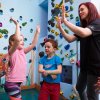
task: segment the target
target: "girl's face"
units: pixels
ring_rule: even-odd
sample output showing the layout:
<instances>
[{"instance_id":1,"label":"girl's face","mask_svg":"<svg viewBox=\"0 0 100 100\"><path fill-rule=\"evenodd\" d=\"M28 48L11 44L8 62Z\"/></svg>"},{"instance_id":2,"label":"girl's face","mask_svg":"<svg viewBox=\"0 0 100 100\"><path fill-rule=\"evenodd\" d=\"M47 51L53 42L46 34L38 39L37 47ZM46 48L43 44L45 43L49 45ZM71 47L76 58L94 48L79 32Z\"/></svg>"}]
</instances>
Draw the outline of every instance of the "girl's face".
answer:
<instances>
[{"instance_id":1,"label":"girl's face","mask_svg":"<svg viewBox=\"0 0 100 100\"><path fill-rule=\"evenodd\" d=\"M19 37L21 38L18 48L19 49L23 49L24 47L24 40L23 36Z\"/></svg>"},{"instance_id":2,"label":"girl's face","mask_svg":"<svg viewBox=\"0 0 100 100\"><path fill-rule=\"evenodd\" d=\"M83 20L87 20L88 19L88 15L89 11L87 7L85 5L81 5L79 9L79 14L81 19Z\"/></svg>"},{"instance_id":3,"label":"girl's face","mask_svg":"<svg viewBox=\"0 0 100 100\"><path fill-rule=\"evenodd\" d=\"M49 42L46 42L45 45L45 51L47 55L51 55L55 52L55 48L51 45L53 44Z\"/></svg>"}]
</instances>

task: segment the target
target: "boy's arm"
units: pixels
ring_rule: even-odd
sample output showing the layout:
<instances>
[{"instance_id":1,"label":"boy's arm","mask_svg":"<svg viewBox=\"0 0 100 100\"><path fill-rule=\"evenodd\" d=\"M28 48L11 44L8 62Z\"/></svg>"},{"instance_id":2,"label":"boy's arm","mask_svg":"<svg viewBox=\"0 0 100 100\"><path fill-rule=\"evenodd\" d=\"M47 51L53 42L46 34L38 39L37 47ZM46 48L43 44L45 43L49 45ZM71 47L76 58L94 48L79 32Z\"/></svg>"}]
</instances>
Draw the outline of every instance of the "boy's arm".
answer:
<instances>
[{"instance_id":1,"label":"boy's arm","mask_svg":"<svg viewBox=\"0 0 100 100\"><path fill-rule=\"evenodd\" d=\"M46 70L43 69L43 65L41 64L39 64L38 68L38 72L41 73L42 73Z\"/></svg>"},{"instance_id":2,"label":"boy's arm","mask_svg":"<svg viewBox=\"0 0 100 100\"><path fill-rule=\"evenodd\" d=\"M38 68L38 72L41 73L45 78L48 74L44 72L47 71L43 69L43 65L41 64L39 64Z\"/></svg>"},{"instance_id":3,"label":"boy's arm","mask_svg":"<svg viewBox=\"0 0 100 100\"><path fill-rule=\"evenodd\" d=\"M15 34L13 43L13 47L12 45L10 49L9 48L9 53L10 55L14 53L14 52L17 48L19 44L21 39L20 36L20 30L19 23L15 20L12 18L9 20L13 21L13 22L16 26Z\"/></svg>"},{"instance_id":4,"label":"boy's arm","mask_svg":"<svg viewBox=\"0 0 100 100\"><path fill-rule=\"evenodd\" d=\"M51 75L52 79L56 79L57 77L57 75Z\"/></svg>"},{"instance_id":5,"label":"boy's arm","mask_svg":"<svg viewBox=\"0 0 100 100\"><path fill-rule=\"evenodd\" d=\"M35 47L38 40L39 35L40 31L40 25L37 25L36 30L36 32L31 45L30 45L26 48L24 50L25 53L27 53L33 49Z\"/></svg>"},{"instance_id":6,"label":"boy's arm","mask_svg":"<svg viewBox=\"0 0 100 100\"><path fill-rule=\"evenodd\" d=\"M62 72L62 65L58 65L56 70L45 70L45 73L51 75L61 74Z\"/></svg>"}]
</instances>

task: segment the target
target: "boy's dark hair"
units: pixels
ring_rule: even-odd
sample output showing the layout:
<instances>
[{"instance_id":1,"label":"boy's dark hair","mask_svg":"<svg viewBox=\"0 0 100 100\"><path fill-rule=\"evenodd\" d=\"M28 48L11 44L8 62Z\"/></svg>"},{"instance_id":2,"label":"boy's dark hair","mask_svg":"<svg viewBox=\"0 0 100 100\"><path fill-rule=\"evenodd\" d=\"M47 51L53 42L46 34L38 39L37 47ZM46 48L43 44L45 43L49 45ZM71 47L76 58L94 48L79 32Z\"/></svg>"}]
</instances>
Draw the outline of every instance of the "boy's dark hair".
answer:
<instances>
[{"instance_id":1,"label":"boy's dark hair","mask_svg":"<svg viewBox=\"0 0 100 100\"><path fill-rule=\"evenodd\" d=\"M53 48L59 49L58 48L58 42L56 40L52 39L47 39L46 38L45 43L48 42L50 42L52 44Z\"/></svg>"}]
</instances>

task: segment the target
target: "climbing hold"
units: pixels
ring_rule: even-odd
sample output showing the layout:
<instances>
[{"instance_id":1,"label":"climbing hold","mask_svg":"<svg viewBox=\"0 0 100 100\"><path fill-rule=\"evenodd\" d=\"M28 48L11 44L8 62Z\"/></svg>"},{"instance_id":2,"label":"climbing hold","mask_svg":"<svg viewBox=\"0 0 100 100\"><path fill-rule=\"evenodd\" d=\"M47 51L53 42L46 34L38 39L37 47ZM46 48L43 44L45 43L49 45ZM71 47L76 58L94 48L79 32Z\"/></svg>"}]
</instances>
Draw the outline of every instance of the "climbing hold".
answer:
<instances>
[{"instance_id":1,"label":"climbing hold","mask_svg":"<svg viewBox=\"0 0 100 100\"><path fill-rule=\"evenodd\" d=\"M24 41L27 41L27 38L24 38Z\"/></svg>"},{"instance_id":2,"label":"climbing hold","mask_svg":"<svg viewBox=\"0 0 100 100\"><path fill-rule=\"evenodd\" d=\"M70 17L70 19L73 19L73 14L71 14Z\"/></svg>"},{"instance_id":3,"label":"climbing hold","mask_svg":"<svg viewBox=\"0 0 100 100\"><path fill-rule=\"evenodd\" d=\"M64 46L65 50L68 50L70 47L70 45L68 44Z\"/></svg>"},{"instance_id":4,"label":"climbing hold","mask_svg":"<svg viewBox=\"0 0 100 100\"><path fill-rule=\"evenodd\" d=\"M50 32L50 27L48 27L48 31Z\"/></svg>"},{"instance_id":5,"label":"climbing hold","mask_svg":"<svg viewBox=\"0 0 100 100\"><path fill-rule=\"evenodd\" d=\"M76 22L76 26L80 26L80 22Z\"/></svg>"},{"instance_id":6,"label":"climbing hold","mask_svg":"<svg viewBox=\"0 0 100 100\"><path fill-rule=\"evenodd\" d=\"M69 0L70 4L73 4L74 0Z\"/></svg>"},{"instance_id":7,"label":"climbing hold","mask_svg":"<svg viewBox=\"0 0 100 100\"><path fill-rule=\"evenodd\" d=\"M40 58L44 56L44 51L42 51L40 52L39 53Z\"/></svg>"},{"instance_id":8,"label":"climbing hold","mask_svg":"<svg viewBox=\"0 0 100 100\"><path fill-rule=\"evenodd\" d=\"M60 53L61 54L64 52L61 50Z\"/></svg>"},{"instance_id":9,"label":"climbing hold","mask_svg":"<svg viewBox=\"0 0 100 100\"><path fill-rule=\"evenodd\" d=\"M36 48L36 47L34 47L33 49L35 52Z\"/></svg>"},{"instance_id":10,"label":"climbing hold","mask_svg":"<svg viewBox=\"0 0 100 100\"><path fill-rule=\"evenodd\" d=\"M68 57L70 55L67 53L66 52L65 57Z\"/></svg>"},{"instance_id":11,"label":"climbing hold","mask_svg":"<svg viewBox=\"0 0 100 100\"><path fill-rule=\"evenodd\" d=\"M2 29L2 32L0 33L4 34L8 34L8 30L6 29Z\"/></svg>"},{"instance_id":12,"label":"climbing hold","mask_svg":"<svg viewBox=\"0 0 100 100\"><path fill-rule=\"evenodd\" d=\"M3 50L7 50L8 48L9 47L4 47Z\"/></svg>"},{"instance_id":13,"label":"climbing hold","mask_svg":"<svg viewBox=\"0 0 100 100\"><path fill-rule=\"evenodd\" d=\"M60 34L57 32L55 32L55 35L58 36Z\"/></svg>"},{"instance_id":14,"label":"climbing hold","mask_svg":"<svg viewBox=\"0 0 100 100\"><path fill-rule=\"evenodd\" d=\"M3 15L3 10L0 10L0 15Z\"/></svg>"},{"instance_id":15,"label":"climbing hold","mask_svg":"<svg viewBox=\"0 0 100 100\"><path fill-rule=\"evenodd\" d=\"M64 59L64 57L60 59L63 61Z\"/></svg>"},{"instance_id":16,"label":"climbing hold","mask_svg":"<svg viewBox=\"0 0 100 100\"><path fill-rule=\"evenodd\" d=\"M11 7L10 12L14 12L14 8L12 8Z\"/></svg>"},{"instance_id":17,"label":"climbing hold","mask_svg":"<svg viewBox=\"0 0 100 100\"><path fill-rule=\"evenodd\" d=\"M77 21L79 21L79 17L77 15L76 20Z\"/></svg>"},{"instance_id":18,"label":"climbing hold","mask_svg":"<svg viewBox=\"0 0 100 100\"><path fill-rule=\"evenodd\" d=\"M73 6L70 6L70 11L73 11L74 7L73 9Z\"/></svg>"},{"instance_id":19,"label":"climbing hold","mask_svg":"<svg viewBox=\"0 0 100 100\"><path fill-rule=\"evenodd\" d=\"M61 32L59 35L62 40L63 36Z\"/></svg>"},{"instance_id":20,"label":"climbing hold","mask_svg":"<svg viewBox=\"0 0 100 100\"><path fill-rule=\"evenodd\" d=\"M22 26L26 26L27 24L27 22L22 23Z\"/></svg>"},{"instance_id":21,"label":"climbing hold","mask_svg":"<svg viewBox=\"0 0 100 100\"><path fill-rule=\"evenodd\" d=\"M57 47L60 48L62 47L62 44L61 44Z\"/></svg>"},{"instance_id":22,"label":"climbing hold","mask_svg":"<svg viewBox=\"0 0 100 100\"><path fill-rule=\"evenodd\" d=\"M19 16L19 19L22 20L24 18L21 16Z\"/></svg>"},{"instance_id":23,"label":"climbing hold","mask_svg":"<svg viewBox=\"0 0 100 100\"><path fill-rule=\"evenodd\" d=\"M0 21L0 27L2 27L2 23Z\"/></svg>"},{"instance_id":24,"label":"climbing hold","mask_svg":"<svg viewBox=\"0 0 100 100\"><path fill-rule=\"evenodd\" d=\"M68 33L70 32L66 29L63 30L67 33Z\"/></svg>"},{"instance_id":25,"label":"climbing hold","mask_svg":"<svg viewBox=\"0 0 100 100\"><path fill-rule=\"evenodd\" d=\"M4 37L3 36L0 32L0 38Z\"/></svg>"},{"instance_id":26,"label":"climbing hold","mask_svg":"<svg viewBox=\"0 0 100 100\"><path fill-rule=\"evenodd\" d=\"M6 40L8 38L8 34L5 34L4 37Z\"/></svg>"},{"instance_id":27,"label":"climbing hold","mask_svg":"<svg viewBox=\"0 0 100 100\"><path fill-rule=\"evenodd\" d=\"M67 13L65 13L65 17L69 17L69 14Z\"/></svg>"},{"instance_id":28,"label":"climbing hold","mask_svg":"<svg viewBox=\"0 0 100 100\"><path fill-rule=\"evenodd\" d=\"M52 29L51 32L54 33L56 31Z\"/></svg>"},{"instance_id":29,"label":"climbing hold","mask_svg":"<svg viewBox=\"0 0 100 100\"><path fill-rule=\"evenodd\" d=\"M55 5L52 1L51 4L53 8Z\"/></svg>"},{"instance_id":30,"label":"climbing hold","mask_svg":"<svg viewBox=\"0 0 100 100\"><path fill-rule=\"evenodd\" d=\"M55 38L51 33L50 35L49 33L48 38L55 39Z\"/></svg>"},{"instance_id":31,"label":"climbing hold","mask_svg":"<svg viewBox=\"0 0 100 100\"><path fill-rule=\"evenodd\" d=\"M68 11L69 7L67 6L65 6L65 10Z\"/></svg>"},{"instance_id":32,"label":"climbing hold","mask_svg":"<svg viewBox=\"0 0 100 100\"><path fill-rule=\"evenodd\" d=\"M30 29L30 33L34 32L33 31L33 29Z\"/></svg>"},{"instance_id":33,"label":"climbing hold","mask_svg":"<svg viewBox=\"0 0 100 100\"><path fill-rule=\"evenodd\" d=\"M33 22L33 19L30 19L30 22Z\"/></svg>"},{"instance_id":34,"label":"climbing hold","mask_svg":"<svg viewBox=\"0 0 100 100\"><path fill-rule=\"evenodd\" d=\"M29 59L29 63L33 62L32 61L32 59Z\"/></svg>"}]
</instances>

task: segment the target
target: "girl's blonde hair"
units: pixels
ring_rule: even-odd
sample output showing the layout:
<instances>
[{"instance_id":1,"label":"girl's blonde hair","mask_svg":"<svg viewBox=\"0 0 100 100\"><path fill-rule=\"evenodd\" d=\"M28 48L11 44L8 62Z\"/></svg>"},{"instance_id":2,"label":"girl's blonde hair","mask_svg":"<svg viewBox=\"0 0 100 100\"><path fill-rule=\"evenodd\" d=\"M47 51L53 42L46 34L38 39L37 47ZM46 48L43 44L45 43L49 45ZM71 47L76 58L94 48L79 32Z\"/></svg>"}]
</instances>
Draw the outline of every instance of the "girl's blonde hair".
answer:
<instances>
[{"instance_id":1,"label":"girl's blonde hair","mask_svg":"<svg viewBox=\"0 0 100 100\"><path fill-rule=\"evenodd\" d=\"M10 49L11 43L11 42L15 42L14 41L15 34L14 34L9 37L9 42L8 51Z\"/></svg>"}]
</instances>

